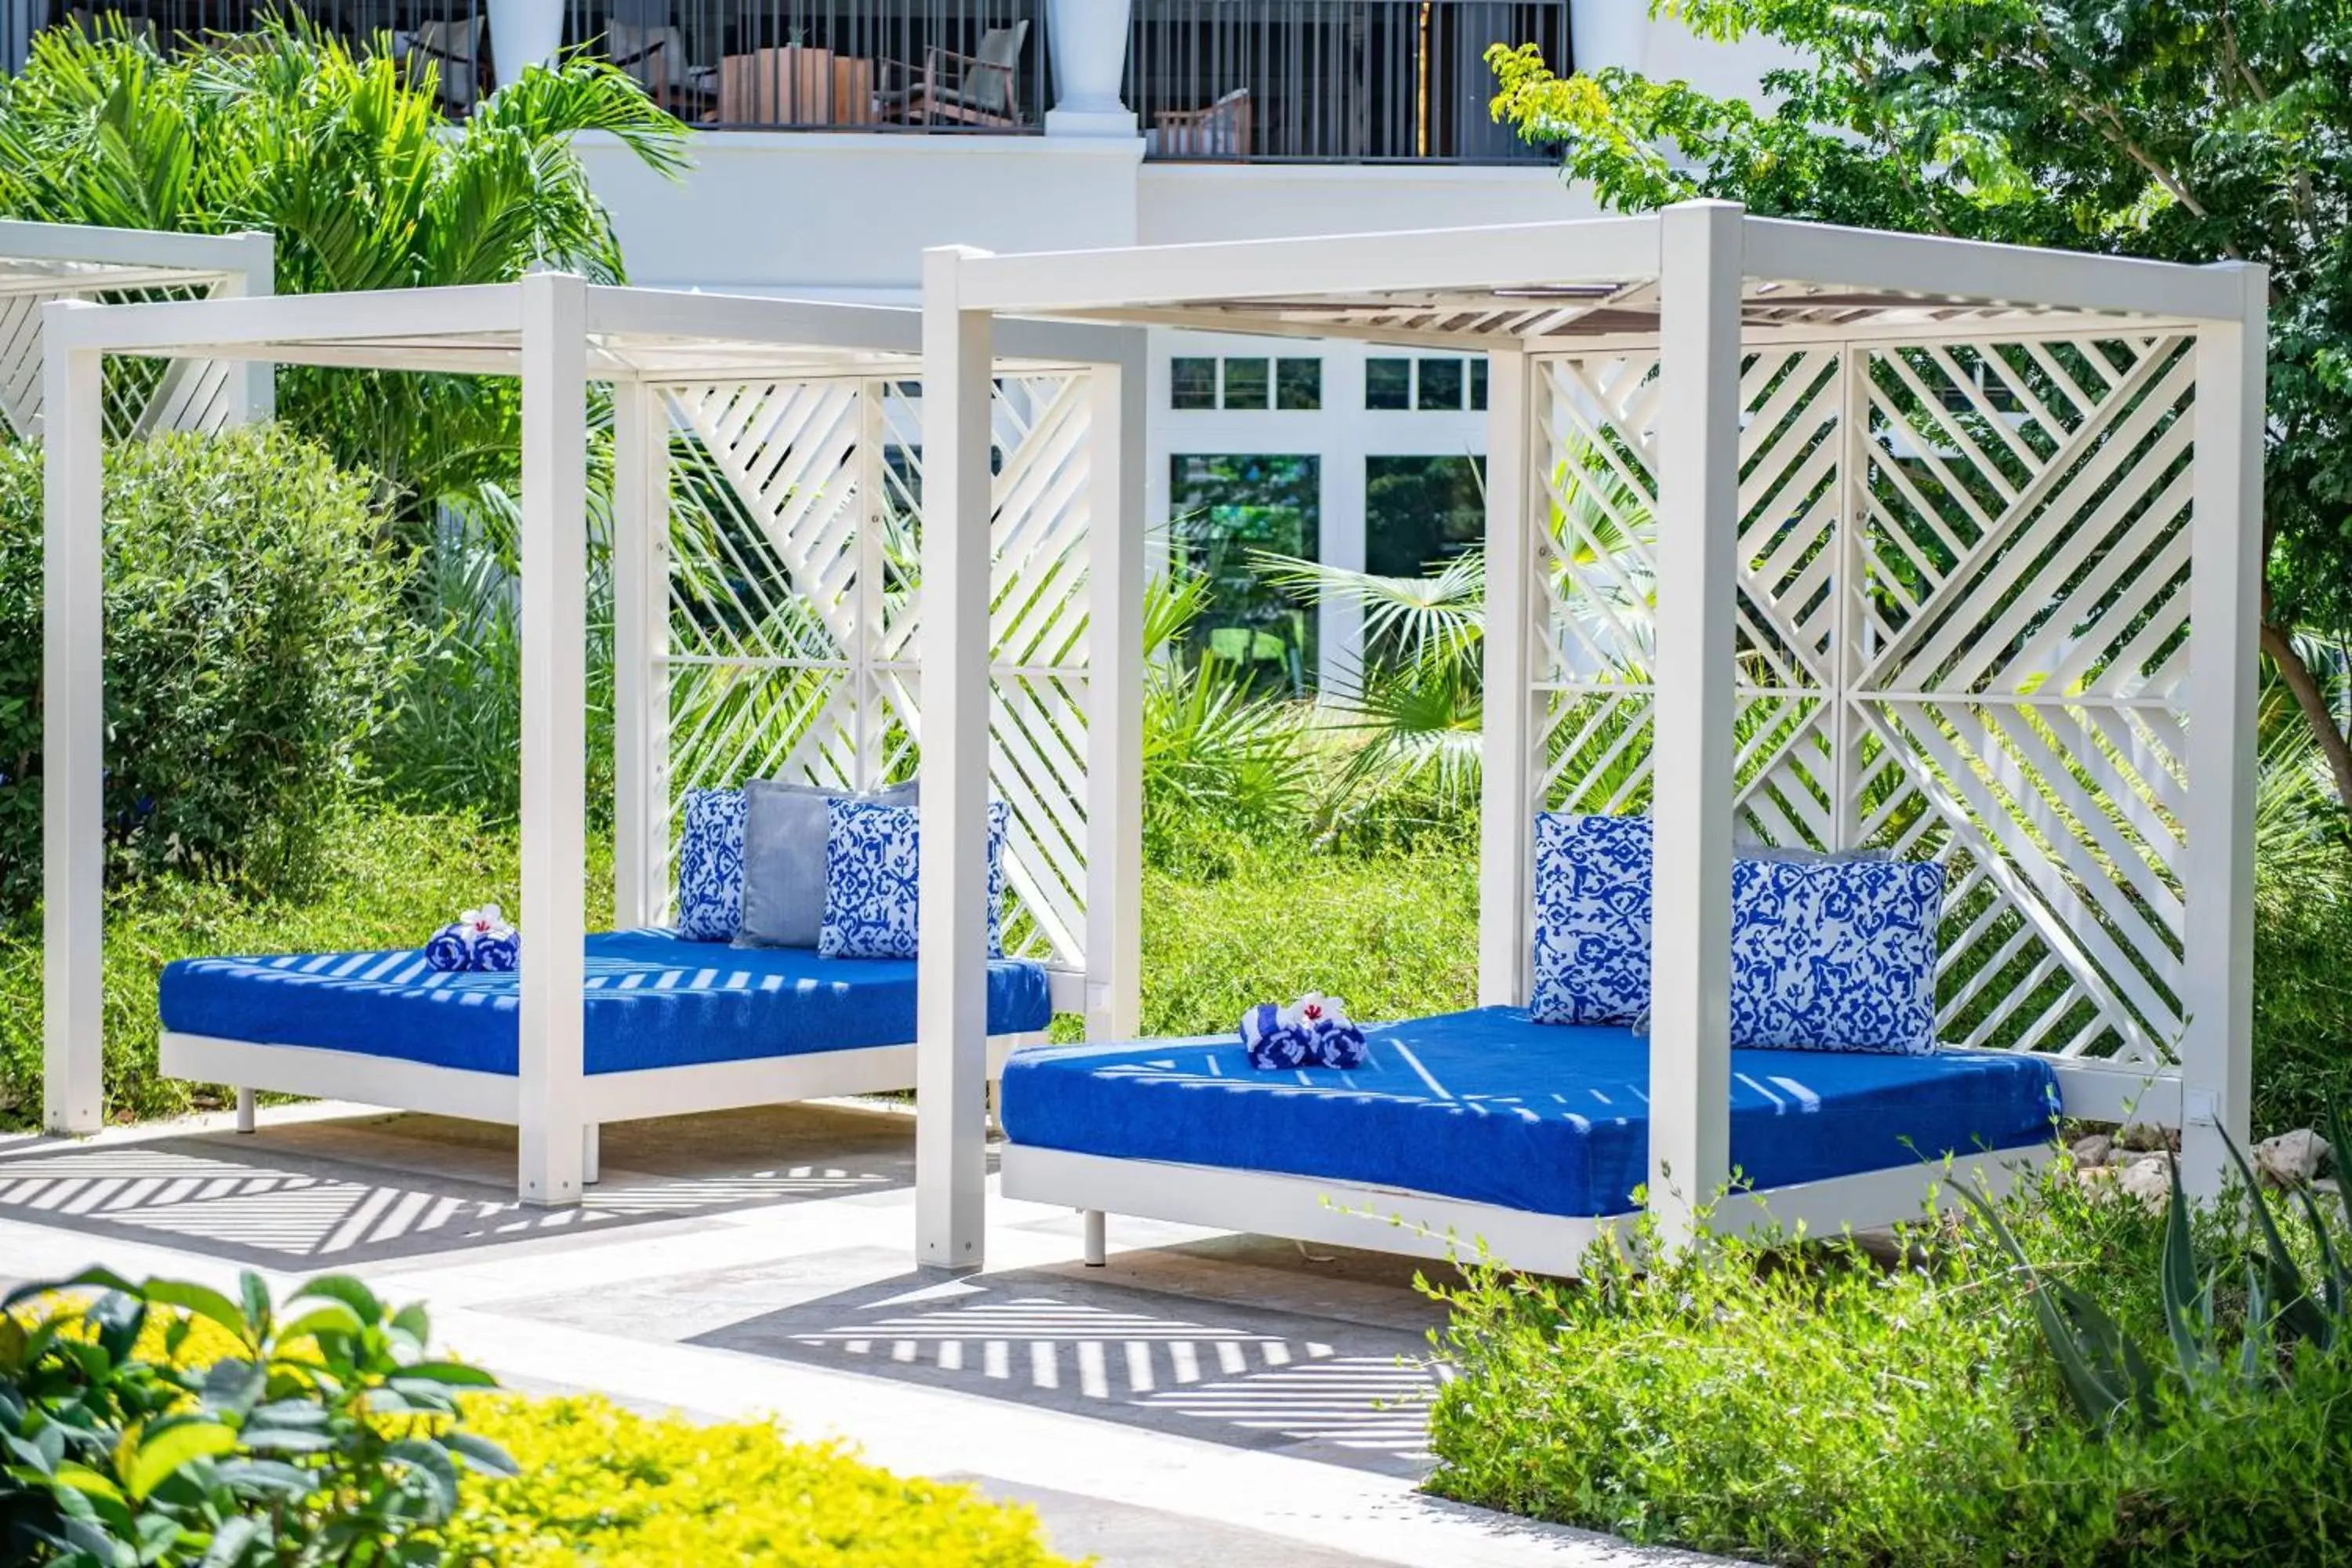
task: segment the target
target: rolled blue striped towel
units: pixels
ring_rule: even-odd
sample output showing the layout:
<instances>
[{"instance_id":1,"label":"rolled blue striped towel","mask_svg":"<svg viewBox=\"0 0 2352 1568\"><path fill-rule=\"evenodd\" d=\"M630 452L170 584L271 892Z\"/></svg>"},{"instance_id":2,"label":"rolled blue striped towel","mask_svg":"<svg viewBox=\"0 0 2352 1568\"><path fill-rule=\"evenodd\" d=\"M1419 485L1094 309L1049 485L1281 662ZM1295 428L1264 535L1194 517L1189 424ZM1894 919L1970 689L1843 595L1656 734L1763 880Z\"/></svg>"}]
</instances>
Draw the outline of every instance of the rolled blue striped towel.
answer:
<instances>
[{"instance_id":1,"label":"rolled blue striped towel","mask_svg":"<svg viewBox=\"0 0 2352 1568\"><path fill-rule=\"evenodd\" d=\"M444 972L511 972L519 966L520 937L516 930L504 921L499 906L494 903L463 912L458 920L435 932L423 950L431 968Z\"/></svg>"},{"instance_id":2,"label":"rolled blue striped towel","mask_svg":"<svg viewBox=\"0 0 2352 1568\"><path fill-rule=\"evenodd\" d=\"M1311 1065L1314 1043L1310 1032L1285 1017L1286 1010L1269 1002L1252 1006L1243 1016L1240 1032L1252 1068L1260 1071L1292 1070Z\"/></svg>"},{"instance_id":3,"label":"rolled blue striped towel","mask_svg":"<svg viewBox=\"0 0 2352 1568\"><path fill-rule=\"evenodd\" d=\"M1240 1033L1252 1067L1258 1070L1290 1070L1318 1067L1347 1070L1363 1067L1368 1056L1364 1032L1349 1019L1339 1001L1311 992L1286 1008L1270 1003L1255 1005L1243 1017Z\"/></svg>"}]
</instances>

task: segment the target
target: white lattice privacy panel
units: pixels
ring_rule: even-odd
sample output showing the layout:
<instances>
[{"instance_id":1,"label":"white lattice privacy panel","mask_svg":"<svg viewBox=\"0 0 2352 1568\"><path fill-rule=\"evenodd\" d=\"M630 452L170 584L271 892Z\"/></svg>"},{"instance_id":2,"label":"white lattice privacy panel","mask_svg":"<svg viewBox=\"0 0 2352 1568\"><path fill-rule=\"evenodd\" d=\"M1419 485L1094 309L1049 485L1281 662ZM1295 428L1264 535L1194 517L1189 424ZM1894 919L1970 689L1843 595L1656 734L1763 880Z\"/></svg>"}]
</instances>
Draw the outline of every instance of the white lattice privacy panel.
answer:
<instances>
[{"instance_id":1,"label":"white lattice privacy panel","mask_svg":"<svg viewBox=\"0 0 2352 1568\"><path fill-rule=\"evenodd\" d=\"M1795 346L1750 351L1742 363L1737 831L1742 839L1826 849L1877 847L1944 858L1950 874L1939 1001L1944 1040L2152 1063L2165 1059L2181 1026L2182 839L2193 356L2185 338L2154 335L1969 344ZM1655 423L1664 388L1654 351L1544 359L1535 385L1536 451L1549 452L1534 516L1549 632L1538 673L1543 801L1553 808L1612 813L1649 807Z\"/></svg>"},{"instance_id":2,"label":"white lattice privacy panel","mask_svg":"<svg viewBox=\"0 0 2352 1568\"><path fill-rule=\"evenodd\" d=\"M670 795L674 815L687 790L765 776L862 789L917 776L920 739L920 398L910 383L848 378L772 384L677 386L665 392L672 423L669 587ZM992 416L995 444L992 794L1010 806L1008 949L1075 968L1084 964L1087 476L1086 376L1072 374L1004 379L997 386Z\"/></svg>"},{"instance_id":3,"label":"white lattice privacy panel","mask_svg":"<svg viewBox=\"0 0 2352 1568\"><path fill-rule=\"evenodd\" d=\"M243 413L237 379L242 368L218 361L148 359L110 356L105 371L106 434L115 439L172 430L217 430ZM100 303L184 300L208 298L225 290L220 281L197 281L93 292L84 286L0 292L0 427L10 440L36 439L41 431L43 388L42 309L52 301L85 298Z\"/></svg>"}]
</instances>

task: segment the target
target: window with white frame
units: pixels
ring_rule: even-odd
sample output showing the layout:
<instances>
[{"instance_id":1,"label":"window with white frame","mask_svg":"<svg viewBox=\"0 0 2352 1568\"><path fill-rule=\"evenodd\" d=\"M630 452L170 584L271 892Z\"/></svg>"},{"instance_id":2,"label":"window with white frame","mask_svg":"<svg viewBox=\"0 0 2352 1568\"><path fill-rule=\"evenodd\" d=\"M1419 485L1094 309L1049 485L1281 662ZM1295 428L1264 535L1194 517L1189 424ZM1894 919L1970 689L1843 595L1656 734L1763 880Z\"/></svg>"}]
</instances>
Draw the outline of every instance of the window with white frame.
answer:
<instances>
[{"instance_id":1,"label":"window with white frame","mask_svg":"<svg viewBox=\"0 0 2352 1568\"><path fill-rule=\"evenodd\" d=\"M1316 411L1322 406L1322 361L1318 357L1234 356L1176 356L1171 360L1171 408L1180 411L1237 410Z\"/></svg>"}]
</instances>

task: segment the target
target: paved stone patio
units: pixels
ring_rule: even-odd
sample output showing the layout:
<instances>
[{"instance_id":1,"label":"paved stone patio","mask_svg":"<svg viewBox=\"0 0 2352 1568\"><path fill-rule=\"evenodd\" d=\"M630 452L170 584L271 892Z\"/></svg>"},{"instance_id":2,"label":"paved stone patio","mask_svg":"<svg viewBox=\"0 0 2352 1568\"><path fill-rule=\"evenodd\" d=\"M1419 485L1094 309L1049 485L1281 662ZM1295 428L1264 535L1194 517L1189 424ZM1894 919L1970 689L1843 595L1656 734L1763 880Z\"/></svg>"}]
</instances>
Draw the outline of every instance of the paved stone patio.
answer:
<instances>
[{"instance_id":1,"label":"paved stone patio","mask_svg":"<svg viewBox=\"0 0 2352 1568\"><path fill-rule=\"evenodd\" d=\"M826 1103L620 1125L605 1130L603 1180L576 1211L535 1211L513 1201L511 1130L331 1104L266 1110L260 1132L240 1137L221 1116L111 1132L87 1142L0 1136L0 1288L103 1262L121 1271L223 1281L251 1267L282 1288L319 1271L356 1269L393 1298L429 1301L440 1337L521 1387L599 1389L633 1404L712 1417L781 1413L798 1432L853 1438L876 1460L910 1472L957 1477L1037 1508L1058 1548L1118 1568L1339 1568L1346 1564L1657 1564L1701 1562L1441 1502L1414 1489L1426 1467L1424 1406L1437 1378L1425 1336L1442 1314L1412 1287L1413 1263L1380 1255L1114 1218L1109 1267L1084 1268L1075 1214L992 1200L987 1271L961 1277L912 1268L912 1122L894 1108Z\"/></svg>"}]
</instances>

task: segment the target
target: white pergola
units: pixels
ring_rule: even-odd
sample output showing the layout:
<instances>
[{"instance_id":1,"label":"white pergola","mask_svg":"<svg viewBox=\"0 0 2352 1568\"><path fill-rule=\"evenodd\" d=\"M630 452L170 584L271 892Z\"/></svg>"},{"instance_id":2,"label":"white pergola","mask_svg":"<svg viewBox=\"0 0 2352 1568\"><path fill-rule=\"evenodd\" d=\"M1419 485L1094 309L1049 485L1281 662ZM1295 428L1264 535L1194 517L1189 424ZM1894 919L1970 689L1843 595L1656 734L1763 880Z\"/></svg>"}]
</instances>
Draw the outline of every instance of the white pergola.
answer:
<instances>
[{"instance_id":1,"label":"white pergola","mask_svg":"<svg viewBox=\"0 0 2352 1568\"><path fill-rule=\"evenodd\" d=\"M1946 1043L2052 1053L2071 1115L2181 1124L2189 1183L2210 1193L2226 1169L2220 1132L2244 1139L2250 1089L2255 684L2266 305L2263 268L2180 266L1767 221L1728 204L1694 203L1646 216L1502 227L1008 256L950 247L929 253L925 279L931 581L966 624L985 611L988 345L999 317L1037 315L1486 353L1490 370L1481 1001L1524 1005L1530 986L1531 829L1538 810L1650 811L1655 837L1650 1118L1652 1206L1671 1240L1728 1173L1730 865L1736 839L1942 857L1950 871L1939 1030ZM1404 1232L1335 1228L1323 1199L1465 1230L1532 1219L1394 1194L1127 1162L1075 1162L1013 1145L1003 1157L1007 1195L1383 1247ZM967 963L925 994L924 1128L954 1153L921 1177L923 1257L976 1262L982 1208L980 976ZM928 781L925 848L965 879L983 803L982 678L974 665L934 713L952 738ZM1877 1223L1918 1212L1921 1175L1895 1171L1791 1205L1812 1224ZM955 926L948 954L977 952L980 900L926 865L925 934Z\"/></svg>"},{"instance_id":2,"label":"white pergola","mask_svg":"<svg viewBox=\"0 0 2352 1568\"><path fill-rule=\"evenodd\" d=\"M965 1023L983 947L935 903L952 886L980 912L984 863L960 814L993 779L1013 811L1007 869L1027 955L1050 968L1057 1005L1110 1034L1136 1027L1140 742L1132 704L1099 705L1089 691L1133 689L1140 677L1142 334L1090 325L1004 322L972 398L921 396L923 324L916 310L589 286L572 276L542 275L497 286L112 306L58 303L47 310L46 1022L47 1124L59 1131L93 1131L101 1121L101 391L110 356L237 363L264 377L274 363L516 376L520 383L521 921L520 1074L509 1077L268 1044L165 1037L165 1070L238 1083L249 1126L251 1087L346 1098L519 1124L521 1194L535 1204L575 1202L593 1173L598 1122L898 1086L914 1079L914 1046L587 1077L582 1060L590 383L611 386L614 469L610 568L614 609L616 904L624 926L658 921L668 907L672 826L686 789L772 775L867 788L919 750L926 779L971 777L976 791L926 790L924 920L970 943L924 943L919 1003L926 1034ZM887 557L887 535L923 510L919 471L964 476L975 450L978 478L955 529L919 523L919 561ZM923 449L917 405L957 407L934 440L965 445ZM945 1117L922 1119L926 1165L944 1165ZM1088 776L1124 784L1120 797L1095 808ZM975 850L971 864L936 868L941 848Z\"/></svg>"},{"instance_id":3,"label":"white pergola","mask_svg":"<svg viewBox=\"0 0 2352 1568\"><path fill-rule=\"evenodd\" d=\"M41 323L45 306L61 300L166 300L269 296L273 291L274 243L269 234L199 235L0 220L0 431L17 439L38 439L44 420ZM110 391L107 425L118 436L170 429L211 429L272 413L272 384L268 365L240 366L177 361L159 377L120 379Z\"/></svg>"}]
</instances>

